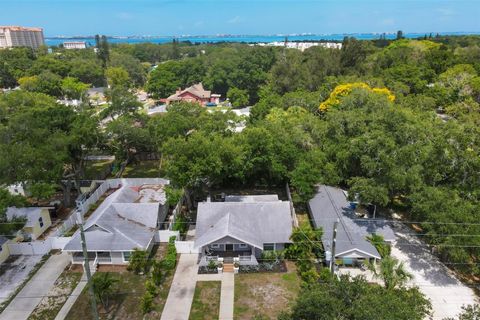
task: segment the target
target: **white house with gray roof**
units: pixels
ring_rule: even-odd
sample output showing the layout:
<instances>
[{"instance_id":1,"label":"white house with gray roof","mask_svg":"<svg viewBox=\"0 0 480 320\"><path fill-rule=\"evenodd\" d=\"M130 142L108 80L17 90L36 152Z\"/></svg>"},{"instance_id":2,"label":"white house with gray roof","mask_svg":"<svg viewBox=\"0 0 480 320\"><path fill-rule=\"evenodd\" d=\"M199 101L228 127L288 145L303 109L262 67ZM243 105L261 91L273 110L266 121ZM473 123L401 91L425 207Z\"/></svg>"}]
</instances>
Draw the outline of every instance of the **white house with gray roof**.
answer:
<instances>
[{"instance_id":1,"label":"white house with gray roof","mask_svg":"<svg viewBox=\"0 0 480 320\"><path fill-rule=\"evenodd\" d=\"M315 228L323 228L322 242L327 258L331 256L334 221L338 221L335 254L335 258L337 262L345 265L356 265L361 263L366 260L371 260L382 259L377 249L365 238L372 234L378 234L383 236L385 241L390 242L395 241L395 235L392 229L385 221L378 219L359 218L347 198L347 192L341 189L329 186L320 185L313 199L309 201L308 206L312 222Z\"/></svg>"},{"instance_id":2,"label":"white house with gray roof","mask_svg":"<svg viewBox=\"0 0 480 320\"><path fill-rule=\"evenodd\" d=\"M167 213L166 197L164 189L165 185L169 184L169 180L155 179L155 183L144 183L137 186L138 180L132 179L125 179L123 185L113 193L109 195L93 213L84 224L85 235L89 259L96 260L100 264L127 264L132 251L136 248L149 251L154 243L154 237L161 223L165 220ZM72 254L72 263L83 263L83 258L81 240L79 230L73 236L63 250Z\"/></svg>"},{"instance_id":3,"label":"white house with gray roof","mask_svg":"<svg viewBox=\"0 0 480 320\"><path fill-rule=\"evenodd\" d=\"M262 195L260 196L225 196L225 202L203 202L198 205L194 247L200 251L201 256L200 265L206 265L209 260L217 260L220 256L227 261L234 258L238 258L241 264L258 264L257 260L263 251L270 250L283 250L290 241L293 223L289 202L279 200L277 195Z\"/></svg>"}]
</instances>

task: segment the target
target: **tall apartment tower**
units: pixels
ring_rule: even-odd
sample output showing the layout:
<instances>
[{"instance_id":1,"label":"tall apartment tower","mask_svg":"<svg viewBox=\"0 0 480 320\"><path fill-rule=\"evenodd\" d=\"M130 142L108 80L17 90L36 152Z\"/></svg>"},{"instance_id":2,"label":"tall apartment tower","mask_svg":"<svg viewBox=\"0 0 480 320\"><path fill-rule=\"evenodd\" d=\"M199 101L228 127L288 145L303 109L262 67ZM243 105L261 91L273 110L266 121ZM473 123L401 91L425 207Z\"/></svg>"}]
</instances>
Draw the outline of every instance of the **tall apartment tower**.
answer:
<instances>
[{"instance_id":1,"label":"tall apartment tower","mask_svg":"<svg viewBox=\"0 0 480 320\"><path fill-rule=\"evenodd\" d=\"M30 47L35 49L44 44L43 28L35 28L16 26L0 26L0 48L23 47Z\"/></svg>"}]
</instances>

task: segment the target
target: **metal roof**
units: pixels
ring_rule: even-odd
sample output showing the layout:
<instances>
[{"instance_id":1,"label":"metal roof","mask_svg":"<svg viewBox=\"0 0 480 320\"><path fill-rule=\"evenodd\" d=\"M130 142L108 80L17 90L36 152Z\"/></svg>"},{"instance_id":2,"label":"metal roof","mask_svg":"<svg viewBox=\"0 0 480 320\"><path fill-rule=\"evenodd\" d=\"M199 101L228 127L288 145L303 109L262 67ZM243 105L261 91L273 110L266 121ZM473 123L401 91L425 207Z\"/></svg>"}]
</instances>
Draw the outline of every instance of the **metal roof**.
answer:
<instances>
[{"instance_id":1,"label":"metal roof","mask_svg":"<svg viewBox=\"0 0 480 320\"><path fill-rule=\"evenodd\" d=\"M325 251L331 251L331 245L333 234L333 228L334 222L338 220L336 250L336 256L348 252L355 250L362 252L368 257L380 258L380 255L376 249L370 242L366 240L366 236L375 233L384 236L385 240L390 241L395 240L395 236L393 231L388 224L377 219L373 221L358 218L350 207L350 203L347 199L347 194L344 190L330 186L320 185L314 198L310 200L308 205L311 217L316 228L322 228L323 232L322 240Z\"/></svg>"},{"instance_id":2,"label":"metal roof","mask_svg":"<svg viewBox=\"0 0 480 320\"><path fill-rule=\"evenodd\" d=\"M139 185L135 185L135 180L127 179L122 187L106 198L85 223L84 228L88 251L130 251L135 248L146 249L151 241L157 229L157 225L158 219L163 219L166 217L159 217L160 210L159 206L165 204L166 200L164 189L164 185L151 183ZM64 248L65 251L82 251L79 231L77 231L70 242ZM168 180L164 180L167 185Z\"/></svg>"}]
</instances>

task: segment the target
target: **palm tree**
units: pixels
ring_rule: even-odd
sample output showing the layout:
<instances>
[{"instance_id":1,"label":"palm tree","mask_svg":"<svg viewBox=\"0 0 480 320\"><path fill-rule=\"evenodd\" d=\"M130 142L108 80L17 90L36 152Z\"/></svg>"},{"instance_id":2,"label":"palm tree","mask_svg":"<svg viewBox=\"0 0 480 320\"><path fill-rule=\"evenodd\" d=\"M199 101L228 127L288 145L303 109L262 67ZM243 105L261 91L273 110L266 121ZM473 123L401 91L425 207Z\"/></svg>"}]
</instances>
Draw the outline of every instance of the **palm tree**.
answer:
<instances>
[{"instance_id":1,"label":"palm tree","mask_svg":"<svg viewBox=\"0 0 480 320\"><path fill-rule=\"evenodd\" d=\"M390 255L391 249L390 245L389 244L385 242L384 237L381 235L376 234L372 234L366 237L366 238L377 250L380 254L382 258L384 258Z\"/></svg>"},{"instance_id":2,"label":"palm tree","mask_svg":"<svg viewBox=\"0 0 480 320\"><path fill-rule=\"evenodd\" d=\"M113 292L113 285L118 282L118 279L113 278L109 272L105 272L100 276L93 278L93 284L94 294L104 307L107 310L109 299Z\"/></svg>"},{"instance_id":3,"label":"palm tree","mask_svg":"<svg viewBox=\"0 0 480 320\"><path fill-rule=\"evenodd\" d=\"M413 275L408 272L405 268L403 262L400 262L396 259L390 256L388 256L381 260L379 264L375 264L369 263L367 265L369 270L373 272L375 278L383 280L385 288L392 289L404 286L407 282L413 278Z\"/></svg>"}]
</instances>

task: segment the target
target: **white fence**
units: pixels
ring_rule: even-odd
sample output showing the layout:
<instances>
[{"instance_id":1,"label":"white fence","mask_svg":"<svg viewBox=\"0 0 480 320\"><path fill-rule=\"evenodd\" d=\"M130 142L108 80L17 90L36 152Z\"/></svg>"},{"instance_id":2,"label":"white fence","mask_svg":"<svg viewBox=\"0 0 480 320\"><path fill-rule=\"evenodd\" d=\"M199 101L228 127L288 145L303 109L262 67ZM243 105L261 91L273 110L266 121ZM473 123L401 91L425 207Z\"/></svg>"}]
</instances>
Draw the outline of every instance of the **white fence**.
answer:
<instances>
[{"instance_id":1,"label":"white fence","mask_svg":"<svg viewBox=\"0 0 480 320\"><path fill-rule=\"evenodd\" d=\"M75 209L72 214L65 220L63 222L55 231L54 237L60 237L66 232L72 228L73 226L77 224L77 212Z\"/></svg>"},{"instance_id":2,"label":"white fence","mask_svg":"<svg viewBox=\"0 0 480 320\"><path fill-rule=\"evenodd\" d=\"M52 249L51 244L50 238L44 241L37 241L17 243L8 243L9 251L11 255L43 255L47 253Z\"/></svg>"},{"instance_id":3,"label":"white fence","mask_svg":"<svg viewBox=\"0 0 480 320\"><path fill-rule=\"evenodd\" d=\"M199 253L200 251L199 249L195 249L194 246L194 241L175 241L175 246L178 254L179 253Z\"/></svg>"},{"instance_id":4,"label":"white fence","mask_svg":"<svg viewBox=\"0 0 480 320\"><path fill-rule=\"evenodd\" d=\"M159 230L155 235L155 242L160 243L164 243L169 242L170 237L175 236L176 236L177 240L180 236L180 235L179 231L163 230Z\"/></svg>"},{"instance_id":5,"label":"white fence","mask_svg":"<svg viewBox=\"0 0 480 320\"><path fill-rule=\"evenodd\" d=\"M11 255L43 255L48 253L53 249L63 249L67 243L71 240L71 237L50 237L45 240L41 241L40 240L28 242L18 242L20 243L10 242L7 244Z\"/></svg>"}]
</instances>

